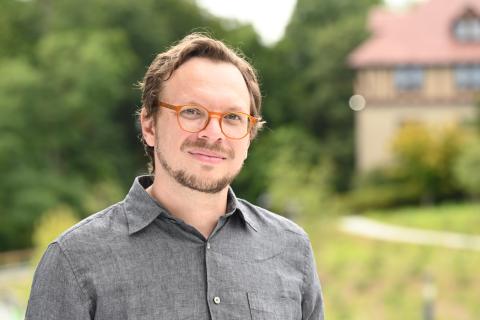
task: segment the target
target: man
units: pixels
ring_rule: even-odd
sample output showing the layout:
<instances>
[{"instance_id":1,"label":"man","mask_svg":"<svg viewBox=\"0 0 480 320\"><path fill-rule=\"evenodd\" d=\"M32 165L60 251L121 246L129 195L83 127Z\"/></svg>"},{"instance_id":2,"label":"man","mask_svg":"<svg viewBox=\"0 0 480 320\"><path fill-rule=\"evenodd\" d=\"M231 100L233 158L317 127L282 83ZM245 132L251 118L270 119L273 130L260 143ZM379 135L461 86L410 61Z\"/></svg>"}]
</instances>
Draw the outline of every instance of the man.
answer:
<instances>
[{"instance_id":1,"label":"man","mask_svg":"<svg viewBox=\"0 0 480 320\"><path fill-rule=\"evenodd\" d=\"M312 251L307 235L293 222L237 198L229 186L246 159L250 142L262 125L260 114L261 96L255 72L246 61L221 42L198 34L191 34L167 51L158 55L149 67L142 84L142 107L140 113L143 142L151 159L152 175L138 177L124 200L86 219L64 233L49 246L36 271L26 316L27 319L183 319L253 320L266 319L323 319L323 302Z\"/></svg>"}]
</instances>

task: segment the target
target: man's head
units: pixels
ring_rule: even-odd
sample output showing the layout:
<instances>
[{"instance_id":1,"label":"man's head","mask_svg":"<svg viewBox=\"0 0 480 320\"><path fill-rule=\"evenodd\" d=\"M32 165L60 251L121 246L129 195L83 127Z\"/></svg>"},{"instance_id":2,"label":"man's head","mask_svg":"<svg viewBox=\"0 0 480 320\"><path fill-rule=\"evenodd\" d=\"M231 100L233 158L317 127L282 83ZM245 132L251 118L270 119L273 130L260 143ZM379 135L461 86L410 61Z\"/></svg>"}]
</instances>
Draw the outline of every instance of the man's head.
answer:
<instances>
[{"instance_id":1,"label":"man's head","mask_svg":"<svg viewBox=\"0 0 480 320\"><path fill-rule=\"evenodd\" d=\"M246 136L241 139L232 139L225 135L225 121L220 121L220 113L233 111L248 114L260 119L261 95L254 69L238 54L221 42L199 34L191 34L167 51L158 55L149 67L142 84L142 102L141 117L143 137L142 141L151 160L153 170L162 170L184 185L200 191L215 192L230 182L240 169L247 154L249 144L263 124L261 120L254 122ZM196 105L214 113L204 128L198 132L185 131L179 120L179 111L162 107L166 105ZM160 168L155 169L155 163L160 164Z\"/></svg>"}]
</instances>

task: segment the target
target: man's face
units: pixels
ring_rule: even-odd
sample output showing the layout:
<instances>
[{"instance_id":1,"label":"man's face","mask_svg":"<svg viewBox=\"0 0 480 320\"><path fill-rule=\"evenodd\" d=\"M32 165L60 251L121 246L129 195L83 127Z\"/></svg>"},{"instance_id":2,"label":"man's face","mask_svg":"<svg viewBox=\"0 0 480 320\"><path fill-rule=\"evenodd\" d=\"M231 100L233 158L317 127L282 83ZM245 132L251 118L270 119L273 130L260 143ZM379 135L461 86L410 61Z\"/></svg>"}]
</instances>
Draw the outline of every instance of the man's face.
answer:
<instances>
[{"instance_id":1,"label":"man's face","mask_svg":"<svg viewBox=\"0 0 480 320\"><path fill-rule=\"evenodd\" d=\"M205 129L197 133L192 133L182 130L178 124L175 111L163 108L159 111L156 123L142 120L144 138L149 145L155 146L156 176L167 175L183 186L202 192L215 193L220 191L227 187L239 172L247 155L250 139L249 135L239 140L228 139L222 132L218 118L212 117ZM179 67L165 83L161 94L163 102L175 105L195 104L203 106L210 111L219 112L238 111L250 114L250 96L246 85L241 73L233 64L213 61L205 58L192 58ZM149 124L152 130L148 130Z\"/></svg>"}]
</instances>

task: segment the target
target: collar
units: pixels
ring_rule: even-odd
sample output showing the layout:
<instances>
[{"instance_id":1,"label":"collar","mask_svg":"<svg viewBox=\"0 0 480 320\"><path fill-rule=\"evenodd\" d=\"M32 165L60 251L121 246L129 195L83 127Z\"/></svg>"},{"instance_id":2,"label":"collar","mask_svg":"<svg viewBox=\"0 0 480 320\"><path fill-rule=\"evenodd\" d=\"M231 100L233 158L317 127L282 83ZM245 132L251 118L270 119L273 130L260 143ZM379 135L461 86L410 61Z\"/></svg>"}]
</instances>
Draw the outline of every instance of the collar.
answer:
<instances>
[{"instance_id":1,"label":"collar","mask_svg":"<svg viewBox=\"0 0 480 320\"><path fill-rule=\"evenodd\" d=\"M131 235L143 229L152 223L157 217L162 216L168 219L175 219L161 204L149 195L145 189L149 187L153 182L153 175L146 175L136 177L124 201L125 212L128 225L128 233ZM227 216L233 215L236 211L240 212L240 218L256 231L259 230L248 211L248 209L239 202L232 189L229 186L227 200Z\"/></svg>"},{"instance_id":2,"label":"collar","mask_svg":"<svg viewBox=\"0 0 480 320\"><path fill-rule=\"evenodd\" d=\"M253 215L248 207L245 207L241 201L237 198L233 191L231 187L230 186L228 190L227 207L227 209L230 204L233 206L234 210L236 210L240 213L241 218L242 217L244 222L250 226L254 231L258 231L258 226L255 222Z\"/></svg>"},{"instance_id":3,"label":"collar","mask_svg":"<svg viewBox=\"0 0 480 320\"><path fill-rule=\"evenodd\" d=\"M149 195L145 189L153 183L153 176L138 176L134 181L124 201L129 235L131 235L141 230L150 224L160 215L166 215L167 211L156 201Z\"/></svg>"}]
</instances>

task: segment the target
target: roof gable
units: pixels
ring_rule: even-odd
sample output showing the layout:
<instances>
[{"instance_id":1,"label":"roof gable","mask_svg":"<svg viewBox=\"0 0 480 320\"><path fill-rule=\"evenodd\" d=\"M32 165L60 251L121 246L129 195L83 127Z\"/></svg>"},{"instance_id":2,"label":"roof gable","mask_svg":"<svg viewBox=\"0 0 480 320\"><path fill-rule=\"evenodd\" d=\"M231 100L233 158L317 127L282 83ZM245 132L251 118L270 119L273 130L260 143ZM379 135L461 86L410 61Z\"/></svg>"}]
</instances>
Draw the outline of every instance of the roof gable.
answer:
<instances>
[{"instance_id":1,"label":"roof gable","mask_svg":"<svg viewBox=\"0 0 480 320\"><path fill-rule=\"evenodd\" d=\"M375 8L369 15L369 27L372 32L372 36L352 52L349 58L350 65L357 68L369 66L386 66L412 64L430 65L460 63L480 63L480 42L461 42L454 37L453 26L458 19L467 15L480 15L480 0L430 0L419 4L404 12L394 12L388 11L384 8Z\"/></svg>"}]
</instances>

